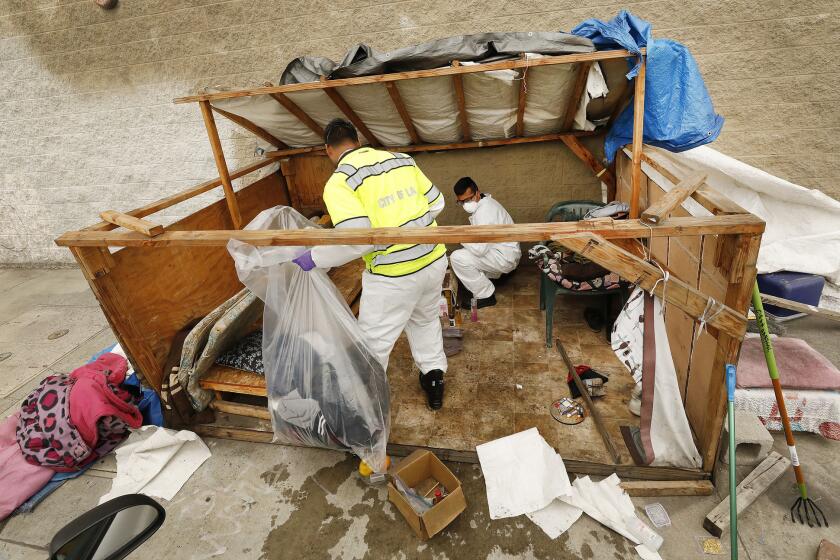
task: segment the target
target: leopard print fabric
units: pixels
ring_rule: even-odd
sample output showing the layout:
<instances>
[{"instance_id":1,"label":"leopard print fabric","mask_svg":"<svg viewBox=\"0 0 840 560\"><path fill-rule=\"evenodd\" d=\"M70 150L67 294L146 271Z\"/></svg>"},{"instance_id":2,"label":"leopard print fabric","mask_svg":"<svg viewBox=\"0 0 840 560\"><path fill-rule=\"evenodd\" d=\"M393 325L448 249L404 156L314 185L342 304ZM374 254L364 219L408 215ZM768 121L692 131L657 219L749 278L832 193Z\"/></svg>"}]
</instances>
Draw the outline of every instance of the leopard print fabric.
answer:
<instances>
[{"instance_id":1,"label":"leopard print fabric","mask_svg":"<svg viewBox=\"0 0 840 560\"><path fill-rule=\"evenodd\" d=\"M16 438L26 461L34 465L49 467L58 472L69 472L76 471L109 452L130 435L130 429L122 419L112 416L102 417L97 424L98 438L95 450L90 447L84 440L70 417L69 395L75 381L68 375L60 374L46 377L39 385L23 402L19 421L16 431Z\"/></svg>"}]
</instances>

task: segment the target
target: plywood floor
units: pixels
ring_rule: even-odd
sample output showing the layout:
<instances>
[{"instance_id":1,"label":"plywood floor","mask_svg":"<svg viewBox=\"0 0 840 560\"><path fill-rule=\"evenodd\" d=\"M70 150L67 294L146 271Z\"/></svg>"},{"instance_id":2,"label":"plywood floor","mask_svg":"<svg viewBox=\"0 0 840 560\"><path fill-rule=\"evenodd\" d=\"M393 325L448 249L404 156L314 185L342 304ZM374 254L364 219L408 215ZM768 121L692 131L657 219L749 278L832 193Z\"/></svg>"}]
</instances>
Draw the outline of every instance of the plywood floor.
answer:
<instances>
[{"instance_id":1,"label":"plywood floor","mask_svg":"<svg viewBox=\"0 0 840 560\"><path fill-rule=\"evenodd\" d=\"M535 426L547 441L566 459L613 464L591 417L576 426L563 425L551 417L548 406L554 401L569 394L563 362L555 348L546 348L544 314L539 308L538 273L532 263L523 263L511 279L495 293L498 303L495 307L479 310L479 323L464 322L464 350L449 360L444 405L438 412L427 408L405 335L401 337L392 353L388 371L392 402L392 424L391 443L473 452L476 445ZM633 381L609 347L603 333L592 333L583 320L583 308L598 301L590 297L561 297L555 305L554 333L562 342L574 364L584 363L610 376L606 396L595 399L595 403L608 425L614 443L622 455L622 464L633 464L620 436L620 425L638 425L638 420L626 407ZM521 393L515 390L516 383L523 386Z\"/></svg>"}]
</instances>

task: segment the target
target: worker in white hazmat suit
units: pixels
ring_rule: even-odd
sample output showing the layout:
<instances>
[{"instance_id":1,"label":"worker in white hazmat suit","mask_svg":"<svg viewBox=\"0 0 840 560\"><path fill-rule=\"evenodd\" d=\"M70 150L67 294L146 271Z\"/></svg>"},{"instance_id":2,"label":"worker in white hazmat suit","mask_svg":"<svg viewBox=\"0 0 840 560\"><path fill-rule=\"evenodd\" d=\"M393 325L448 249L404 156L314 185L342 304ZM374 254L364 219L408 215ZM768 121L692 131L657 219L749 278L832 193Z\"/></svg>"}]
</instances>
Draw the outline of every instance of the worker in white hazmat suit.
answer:
<instances>
[{"instance_id":1,"label":"worker in white hazmat suit","mask_svg":"<svg viewBox=\"0 0 840 560\"><path fill-rule=\"evenodd\" d=\"M450 257L452 268L461 284L476 298L478 308L496 305L495 286L491 281L511 272L517 267L521 256L519 242L502 242L500 243L473 243L463 244L463 248L454 251ZM463 177L456 182L454 189L458 204L470 215L469 220L471 225L483 225L514 224L511 216L500 203L488 194L481 192L475 182L469 177Z\"/></svg>"},{"instance_id":2,"label":"worker in white hazmat suit","mask_svg":"<svg viewBox=\"0 0 840 560\"><path fill-rule=\"evenodd\" d=\"M365 336L370 349L386 369L393 346L401 333L405 330L414 360L420 371L420 385L426 393L430 408L438 409L442 407L447 360L444 353L439 308L443 280L448 264L444 244L425 244L353 245L334 245L318 246L299 255L294 261L304 270L339 266L359 257L364 257L366 269L363 275L358 325ZM375 228L384 227L427 228L436 227L435 217L444 209L444 198L438 189L422 172L409 155L360 146L355 128L344 119L333 119L325 129L326 153L337 166L324 188L323 199L335 228Z\"/></svg>"}]
</instances>

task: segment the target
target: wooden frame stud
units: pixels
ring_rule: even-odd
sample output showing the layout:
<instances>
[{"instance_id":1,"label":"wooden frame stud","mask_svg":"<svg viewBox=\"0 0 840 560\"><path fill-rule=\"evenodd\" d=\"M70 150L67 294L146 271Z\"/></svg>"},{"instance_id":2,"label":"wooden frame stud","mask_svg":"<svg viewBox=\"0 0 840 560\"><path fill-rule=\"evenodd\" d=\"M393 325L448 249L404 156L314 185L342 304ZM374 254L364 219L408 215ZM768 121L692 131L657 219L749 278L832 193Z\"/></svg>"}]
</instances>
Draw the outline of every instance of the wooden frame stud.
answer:
<instances>
[{"instance_id":1,"label":"wooden frame stud","mask_svg":"<svg viewBox=\"0 0 840 560\"><path fill-rule=\"evenodd\" d=\"M228 170L213 114L209 101L201 101L199 103L219 176L221 182L224 190L227 204L234 229L241 229L242 225L242 219L236 196Z\"/></svg>"}]
</instances>

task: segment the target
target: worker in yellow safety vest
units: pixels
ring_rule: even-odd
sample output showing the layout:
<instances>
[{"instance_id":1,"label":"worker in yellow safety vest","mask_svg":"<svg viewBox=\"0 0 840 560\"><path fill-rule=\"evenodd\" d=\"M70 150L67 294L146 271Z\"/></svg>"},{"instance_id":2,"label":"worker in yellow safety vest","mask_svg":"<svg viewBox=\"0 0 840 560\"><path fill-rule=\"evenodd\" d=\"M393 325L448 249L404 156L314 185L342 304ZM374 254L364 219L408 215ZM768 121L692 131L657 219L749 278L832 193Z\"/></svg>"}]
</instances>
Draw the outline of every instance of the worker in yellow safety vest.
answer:
<instances>
[{"instance_id":1,"label":"worker in yellow safety vest","mask_svg":"<svg viewBox=\"0 0 840 560\"><path fill-rule=\"evenodd\" d=\"M447 362L444 352L439 310L443 279L448 266L445 245L429 244L351 245L317 246L293 259L304 271L339 266L359 257L364 257L366 269L363 275L358 324L372 352L387 370L389 356L398 337L405 330L414 360L420 371L420 385L425 390L430 408L438 409L442 406ZM438 189L423 173L409 155L360 146L356 129L344 119L333 119L325 129L326 154L337 166L324 188L323 199L336 229L393 227L416 228L436 227L435 217L444 209L444 198Z\"/></svg>"}]
</instances>

